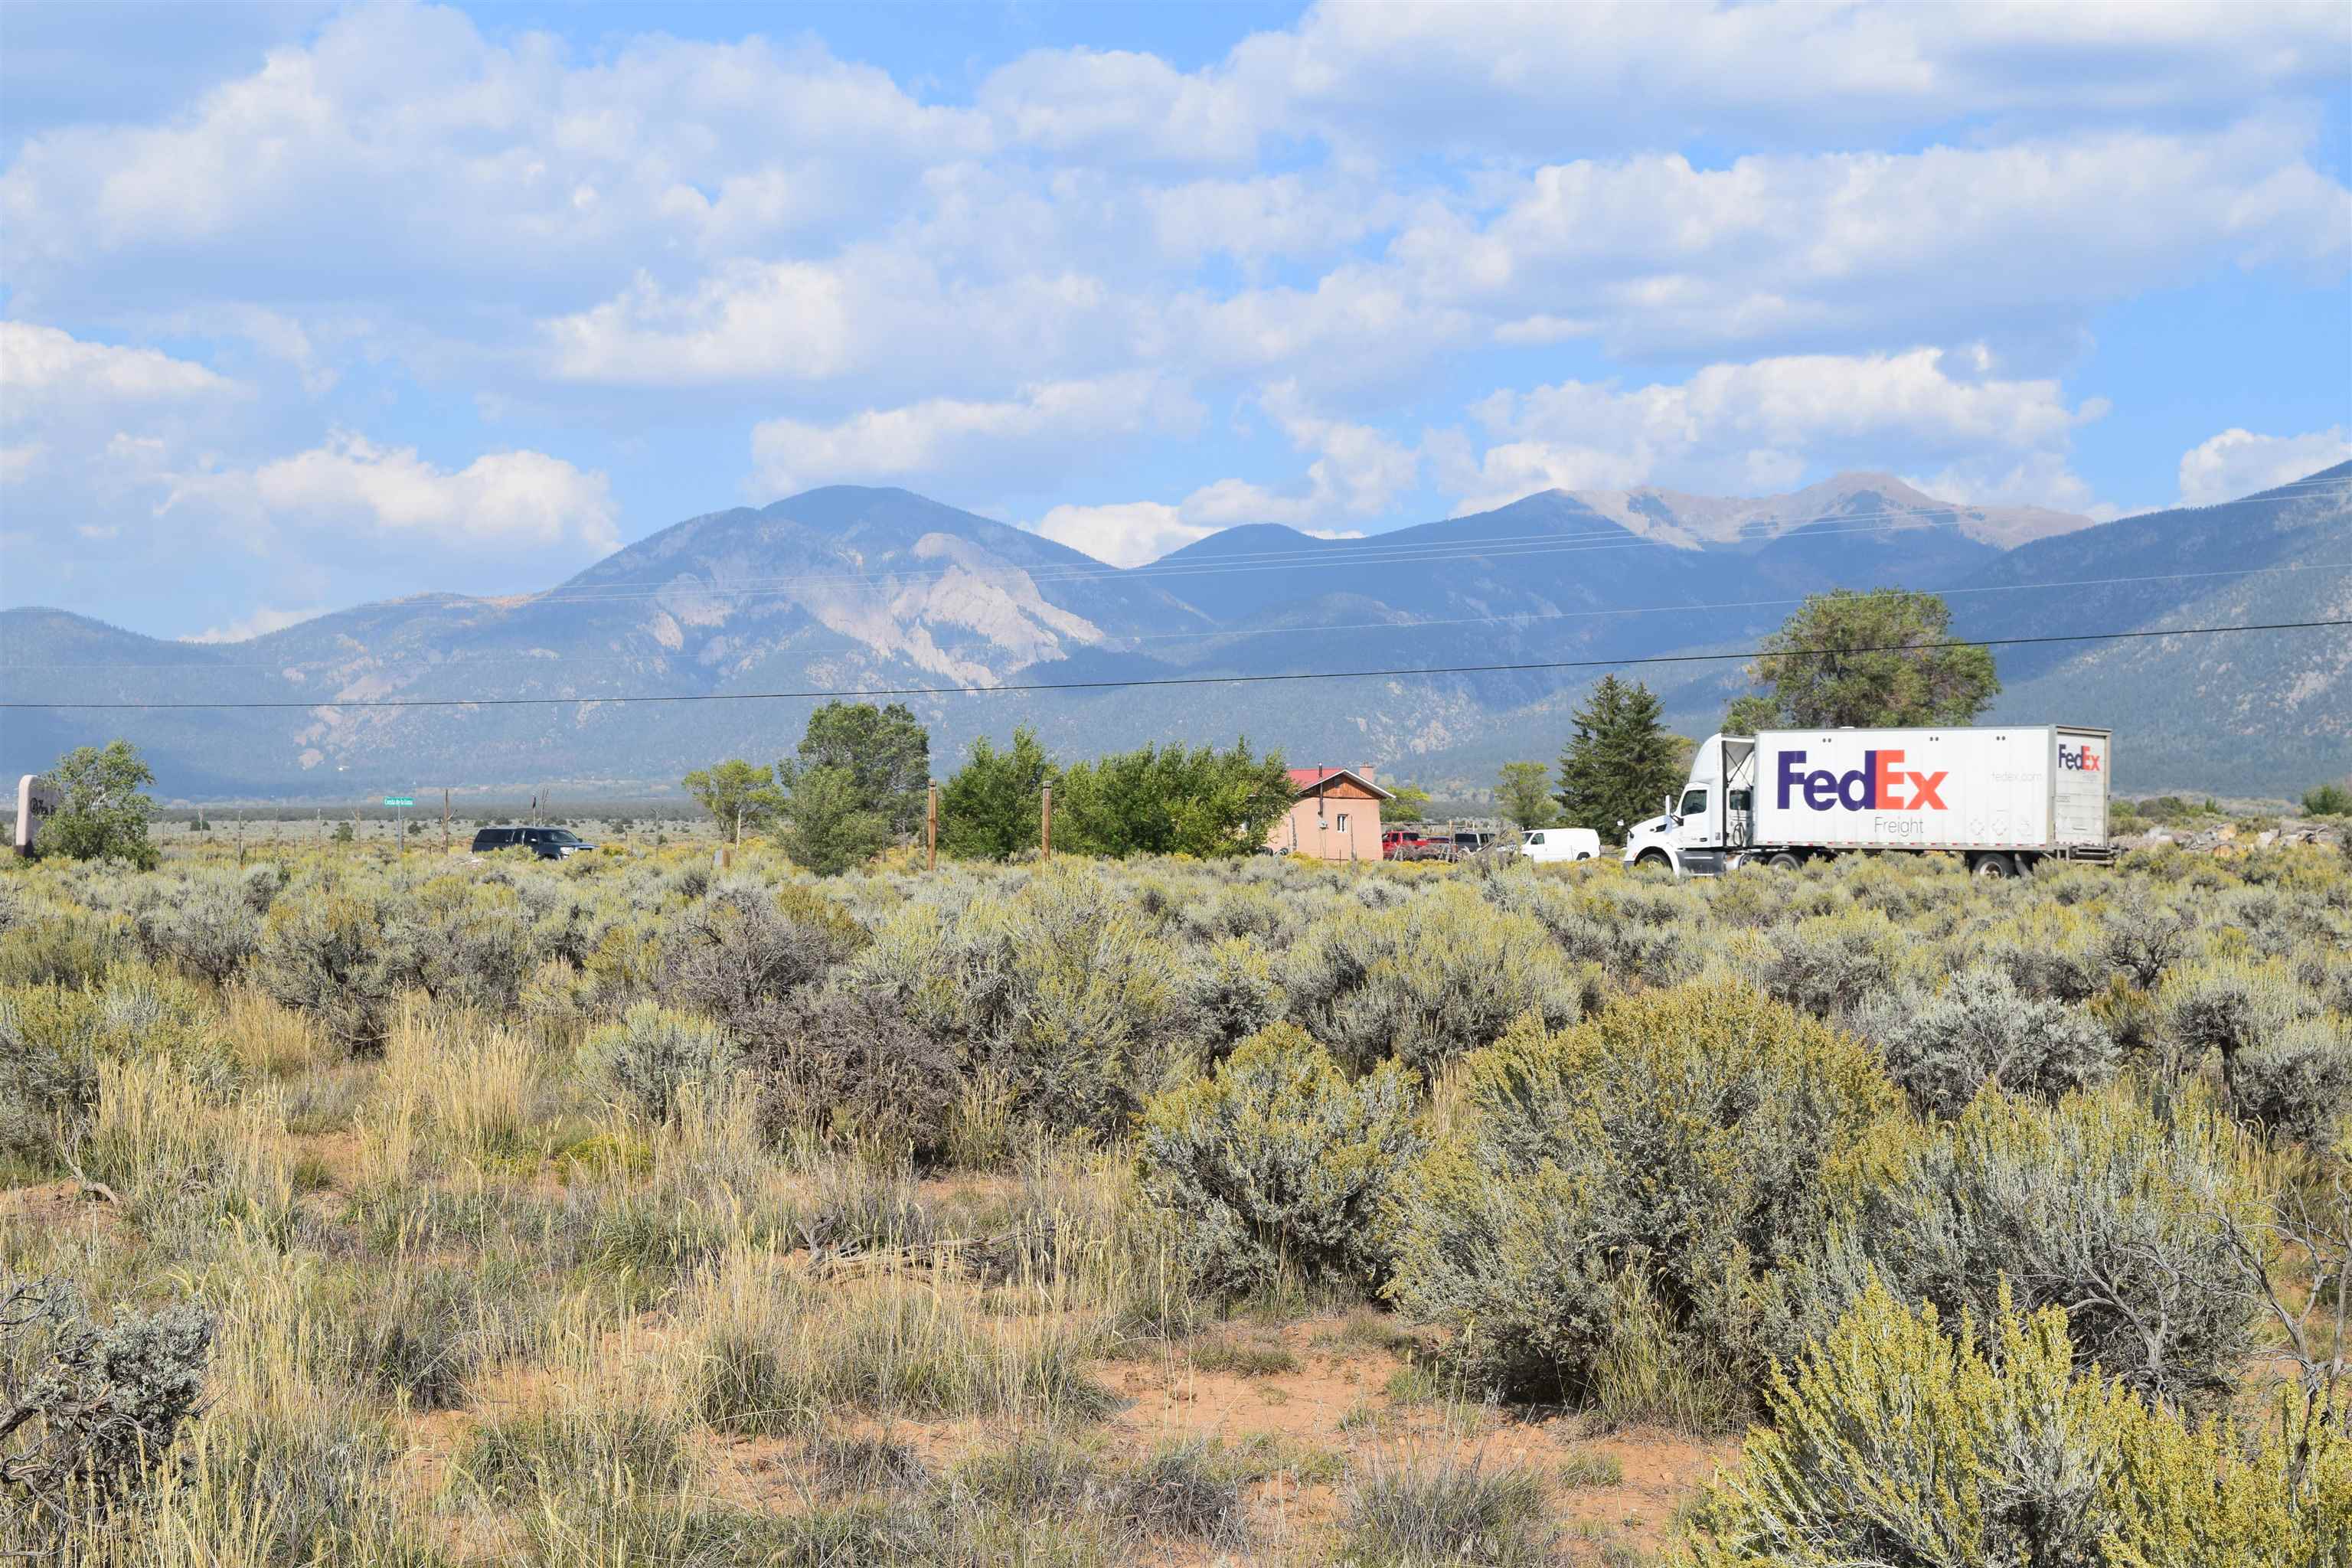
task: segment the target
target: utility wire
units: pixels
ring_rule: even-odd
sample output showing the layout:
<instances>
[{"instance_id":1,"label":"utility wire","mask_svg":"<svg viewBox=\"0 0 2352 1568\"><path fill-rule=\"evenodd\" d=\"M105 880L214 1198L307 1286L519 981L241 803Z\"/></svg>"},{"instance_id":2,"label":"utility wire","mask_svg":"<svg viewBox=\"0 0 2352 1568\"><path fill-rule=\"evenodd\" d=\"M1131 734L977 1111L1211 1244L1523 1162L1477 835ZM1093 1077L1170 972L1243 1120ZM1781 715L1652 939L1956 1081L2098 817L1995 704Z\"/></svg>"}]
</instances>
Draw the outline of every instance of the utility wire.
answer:
<instances>
[{"instance_id":1,"label":"utility wire","mask_svg":"<svg viewBox=\"0 0 2352 1568\"><path fill-rule=\"evenodd\" d=\"M515 609L547 604L586 604L667 597L740 599L782 595L811 586L898 584L942 579L957 574L977 578L1013 577L1045 584L1073 582L1126 583L1243 573L1397 564L1621 549L1662 549L1696 554L1703 549L1726 550L1751 541L1776 542L1802 529L1811 540L1844 534L1957 529L1966 521L1954 507L1950 518L1916 510L1837 513L1810 519L1760 520L1721 540L1707 540L1697 549L1671 541L1638 535L1610 519L1606 529L1492 536L1485 539L1359 540L1331 542L1328 548L1249 552L1178 562L1164 558L1127 569L1091 562L1026 567L975 567L954 565L934 571L893 570L886 574L821 574L740 579L733 584L617 583L607 592L595 584L523 598ZM2259 497L2269 505L2305 499L2301 491ZM2352 481L2326 481L2313 490L2352 491ZM1863 527L1829 529L1817 526L1828 522L1864 523ZM1748 528L1783 530L1749 535Z\"/></svg>"},{"instance_id":2,"label":"utility wire","mask_svg":"<svg viewBox=\"0 0 2352 1568\"><path fill-rule=\"evenodd\" d=\"M1378 566L1624 549L1661 549L1697 555L1701 550L1634 533L1601 512L1594 515L1607 528L1459 539L1390 540L1388 536L1330 542L1328 548L1244 552L1175 563L1166 557L1127 569L1088 560L1026 567L950 565L931 570L894 569L881 574L832 573L746 577L728 585L674 580L657 584L635 579L613 584L609 591L593 583L533 595L477 596L447 593L414 595L415 600L436 600L450 607L516 611L549 605L614 603L665 598L685 601L781 597L812 586L891 587L950 577L1027 579L1032 584L1150 582L1194 576L1317 568ZM1970 508L1948 505L1937 508L1821 514L1811 518L1754 520L1722 540L1706 540L1701 549L1722 551L1756 540L1770 544L1809 528L1808 538L1961 527ZM2301 481L2229 504L2284 504L2323 492L2352 493L2352 480ZM1826 522L1863 523L1868 526L1830 530L1815 526Z\"/></svg>"},{"instance_id":3,"label":"utility wire","mask_svg":"<svg viewBox=\"0 0 2352 1568\"><path fill-rule=\"evenodd\" d=\"M1552 611L1532 610L1476 616L1399 619L1372 622L1234 626L1167 633L1141 633L1107 639L1105 648L1118 652L1129 645L1276 636L1293 637L1323 632L1366 630L1412 631L1425 628L1518 624L1649 615L1690 614L1775 607L1803 603L1803 596L1769 599ZM1941 587L1930 591L1938 596L2200 580L2249 575L2352 570L2352 562L2319 562L2266 567ZM16 670L85 670L173 669L200 674L243 669L282 670L289 661L20 662L0 659L0 673ZM641 664L655 654L447 657L432 668L477 669L490 666L608 663Z\"/></svg>"},{"instance_id":4,"label":"utility wire","mask_svg":"<svg viewBox=\"0 0 2352 1568\"><path fill-rule=\"evenodd\" d=\"M396 699L304 701L0 701L0 710L56 709L172 710L466 708L770 700L918 696L982 695L1007 692L1116 689L1517 672L1727 661L1754 658L1842 658L1868 653L1920 652L1965 647L1998 647L2352 626L2352 617L2309 621L2085 633L1838 648L1772 649L1476 665L1002 684L993 686L908 687L772 691L552 697Z\"/></svg>"}]
</instances>

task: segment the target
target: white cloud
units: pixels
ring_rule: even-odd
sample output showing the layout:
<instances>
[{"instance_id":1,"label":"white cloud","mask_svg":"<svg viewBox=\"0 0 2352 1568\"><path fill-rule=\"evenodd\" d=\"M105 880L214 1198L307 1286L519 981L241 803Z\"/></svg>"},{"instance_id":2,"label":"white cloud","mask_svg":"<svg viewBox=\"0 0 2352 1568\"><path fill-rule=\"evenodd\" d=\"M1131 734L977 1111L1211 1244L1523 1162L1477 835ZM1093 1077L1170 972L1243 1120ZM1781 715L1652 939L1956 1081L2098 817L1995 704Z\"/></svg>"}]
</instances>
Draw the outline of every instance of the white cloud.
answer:
<instances>
[{"instance_id":1,"label":"white cloud","mask_svg":"<svg viewBox=\"0 0 2352 1568\"><path fill-rule=\"evenodd\" d=\"M1343 516L1372 518L1383 515L1418 482L1422 454L1366 426L1325 417L1310 410L1295 383L1279 383L1255 399L1297 450L1317 453L1299 485L1275 487L1228 478L1196 489L1178 504L1147 501L1056 506L1034 526L1036 532L1118 565L1138 565L1235 524L1277 522L1325 538L1349 537L1356 531L1332 528L1329 520Z\"/></svg>"},{"instance_id":2,"label":"white cloud","mask_svg":"<svg viewBox=\"0 0 2352 1568\"><path fill-rule=\"evenodd\" d=\"M653 226L698 250L728 254L752 241L881 212L928 162L986 150L993 136L984 114L921 104L878 69L835 59L818 45L705 44L646 34L599 63L574 63L553 37L527 32L494 44L454 9L364 5L342 12L307 46L273 50L260 70L212 89L185 116L158 125L76 128L34 135L0 178L0 218L12 233L12 258L44 287L97 256L219 248L278 255L294 239L316 263L331 255L429 277L459 271L516 279L628 256Z\"/></svg>"},{"instance_id":3,"label":"white cloud","mask_svg":"<svg viewBox=\"0 0 2352 1568\"><path fill-rule=\"evenodd\" d=\"M1549 5L1391 3L1318 5L1294 29L1256 35L1196 79L1244 100L1257 121L1298 134L1311 128L1352 145L1540 153L1561 145L1676 141L1701 124L1717 138L1836 145L1948 120L2142 116L2156 110L2222 112L2285 89L2326 89L2339 79L2352 26L2342 6L2223 0L2151 6L1987 5L1964 7L1655 0L1579 8L1569 23ZM1157 100L1143 100L1131 112L1144 119Z\"/></svg>"},{"instance_id":4,"label":"white cloud","mask_svg":"<svg viewBox=\"0 0 2352 1568\"><path fill-rule=\"evenodd\" d=\"M1736 494L1792 483L1809 463L1847 456L1863 464L1890 447L2011 462L2036 454L2063 453L2074 427L2105 412L2097 400L2069 409L2054 380L1971 379L1951 374L1943 351L1929 348L1895 355L1785 357L1706 366L1682 384L1625 389L1614 384L1567 382L1522 394L1500 390L1473 407L1490 441L1475 457L1467 437L1434 445L1443 480L1461 494L1457 512L1481 511L1546 488L1627 489L1671 471L1678 486Z\"/></svg>"},{"instance_id":5,"label":"white cloud","mask_svg":"<svg viewBox=\"0 0 2352 1568\"><path fill-rule=\"evenodd\" d=\"M79 340L61 330L23 321L0 321L0 417L20 424L67 405L106 407L222 397L237 394L237 385L198 363L173 358L153 349L119 347Z\"/></svg>"},{"instance_id":6,"label":"white cloud","mask_svg":"<svg viewBox=\"0 0 2352 1568\"><path fill-rule=\"evenodd\" d=\"M1219 525L1186 521L1180 507L1159 502L1139 501L1093 506L1068 504L1055 506L1034 526L1034 531L1048 539L1118 566L1132 566L1149 562L1218 531Z\"/></svg>"},{"instance_id":7,"label":"white cloud","mask_svg":"<svg viewBox=\"0 0 2352 1568\"><path fill-rule=\"evenodd\" d=\"M2342 426L2292 437L2269 437L2235 427L2219 434L2184 454L2178 468L2181 504L2198 506L2215 504L2280 486L2352 458L2352 437Z\"/></svg>"},{"instance_id":8,"label":"white cloud","mask_svg":"<svg viewBox=\"0 0 2352 1568\"><path fill-rule=\"evenodd\" d=\"M240 642L284 629L328 613L328 605L299 609L282 609L262 606L238 619L179 639L197 645Z\"/></svg>"},{"instance_id":9,"label":"white cloud","mask_svg":"<svg viewBox=\"0 0 2352 1568\"><path fill-rule=\"evenodd\" d=\"M383 535L421 537L462 552L569 546L600 554L618 547L615 512L605 477L539 452L521 450L484 455L456 473L437 469L411 448L382 448L354 433L340 432L320 447L264 464L249 476L253 499L270 519L318 527L357 526Z\"/></svg>"},{"instance_id":10,"label":"white cloud","mask_svg":"<svg viewBox=\"0 0 2352 1568\"><path fill-rule=\"evenodd\" d=\"M1188 428L1198 420L1199 409L1184 394L1147 373L1133 373L1099 380L1053 382L1024 387L1015 398L992 401L934 399L890 409L870 409L829 426L778 417L756 426L751 445L761 493L781 495L819 484L956 476L971 482L991 475L1007 476L1043 465L1065 468L1100 450L1105 441L1130 439Z\"/></svg>"}]
</instances>

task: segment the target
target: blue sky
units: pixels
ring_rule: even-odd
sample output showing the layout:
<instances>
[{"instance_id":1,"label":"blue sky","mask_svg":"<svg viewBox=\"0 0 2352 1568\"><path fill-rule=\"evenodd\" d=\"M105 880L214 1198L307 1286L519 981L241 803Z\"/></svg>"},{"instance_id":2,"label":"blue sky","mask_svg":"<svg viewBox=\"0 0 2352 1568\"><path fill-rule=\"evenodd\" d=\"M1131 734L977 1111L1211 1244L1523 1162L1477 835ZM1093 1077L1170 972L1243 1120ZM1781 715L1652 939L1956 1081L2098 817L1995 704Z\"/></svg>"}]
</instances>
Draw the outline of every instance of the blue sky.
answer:
<instances>
[{"instance_id":1,"label":"blue sky","mask_svg":"<svg viewBox=\"0 0 2352 1568\"><path fill-rule=\"evenodd\" d=\"M1884 468L1952 500L2053 507L2093 516L2242 493L2352 456L2352 9L2315 5L4 5L0 33L0 602L52 604L163 636L222 635L404 592L537 589L680 518L830 482L902 484L1126 563L1244 521L1366 533L1559 488L1769 494L1851 468Z\"/></svg>"}]
</instances>

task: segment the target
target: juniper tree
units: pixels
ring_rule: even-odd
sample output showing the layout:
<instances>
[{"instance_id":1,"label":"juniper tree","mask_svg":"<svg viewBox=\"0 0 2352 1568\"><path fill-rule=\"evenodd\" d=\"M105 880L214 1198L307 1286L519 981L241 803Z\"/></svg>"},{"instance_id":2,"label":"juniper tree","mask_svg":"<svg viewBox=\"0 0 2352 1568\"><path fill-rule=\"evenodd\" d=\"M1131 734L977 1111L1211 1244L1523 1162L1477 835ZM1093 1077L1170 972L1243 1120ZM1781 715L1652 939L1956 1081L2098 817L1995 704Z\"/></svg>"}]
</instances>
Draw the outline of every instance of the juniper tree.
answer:
<instances>
[{"instance_id":1,"label":"juniper tree","mask_svg":"<svg viewBox=\"0 0 2352 1568\"><path fill-rule=\"evenodd\" d=\"M1662 727L1660 700L1643 683L1625 683L1612 674L1604 677L1575 715L1576 730L1560 757L1560 787L1556 795L1564 823L1614 837L1620 822L1630 823L1649 816L1683 780L1675 739Z\"/></svg>"}]
</instances>

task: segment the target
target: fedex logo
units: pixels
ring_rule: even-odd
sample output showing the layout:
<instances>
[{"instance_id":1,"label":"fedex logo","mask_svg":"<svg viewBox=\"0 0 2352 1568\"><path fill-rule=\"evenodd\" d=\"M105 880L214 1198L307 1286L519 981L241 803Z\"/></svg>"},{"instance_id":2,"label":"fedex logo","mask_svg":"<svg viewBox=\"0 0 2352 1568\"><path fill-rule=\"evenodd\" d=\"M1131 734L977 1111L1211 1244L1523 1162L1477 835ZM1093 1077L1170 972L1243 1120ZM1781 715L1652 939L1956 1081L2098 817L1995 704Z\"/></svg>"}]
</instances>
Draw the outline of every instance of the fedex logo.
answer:
<instances>
[{"instance_id":1,"label":"fedex logo","mask_svg":"<svg viewBox=\"0 0 2352 1568\"><path fill-rule=\"evenodd\" d=\"M2057 748L2058 763L2061 768L2072 771L2096 772L2102 769L2103 758L2087 743L2070 748L2062 742Z\"/></svg>"},{"instance_id":2,"label":"fedex logo","mask_svg":"<svg viewBox=\"0 0 2352 1568\"><path fill-rule=\"evenodd\" d=\"M1940 794L1948 772L1927 773L1901 769L1906 755L1902 750L1865 750L1863 766L1840 775L1824 769L1804 770L1807 753L1800 749L1779 753L1778 798L1780 809L1790 809L1792 794L1801 792L1806 806L1816 811L1841 807L1850 810L1947 810Z\"/></svg>"}]
</instances>

